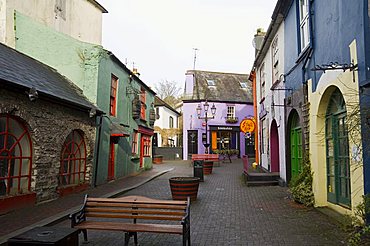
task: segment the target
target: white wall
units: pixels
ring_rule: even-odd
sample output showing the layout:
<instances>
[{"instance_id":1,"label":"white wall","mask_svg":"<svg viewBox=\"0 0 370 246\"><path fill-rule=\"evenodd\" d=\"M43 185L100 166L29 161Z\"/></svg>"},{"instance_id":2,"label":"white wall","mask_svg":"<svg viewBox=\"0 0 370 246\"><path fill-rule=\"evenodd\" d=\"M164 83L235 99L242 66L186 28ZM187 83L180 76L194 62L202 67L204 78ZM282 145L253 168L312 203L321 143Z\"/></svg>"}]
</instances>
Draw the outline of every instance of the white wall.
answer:
<instances>
[{"instance_id":1,"label":"white wall","mask_svg":"<svg viewBox=\"0 0 370 246\"><path fill-rule=\"evenodd\" d=\"M158 106L155 108L159 108L159 119L157 119L155 120L154 127L159 127L162 129L168 129L170 128L169 123L169 117L172 116L173 120L173 128L178 128L178 114L177 114L171 110L164 106ZM162 137L160 133L156 131L158 138L158 147L162 147ZM170 138L174 140L175 148L178 144L178 137L179 136L175 135Z\"/></svg>"},{"instance_id":2,"label":"white wall","mask_svg":"<svg viewBox=\"0 0 370 246\"><path fill-rule=\"evenodd\" d=\"M272 106L273 102L276 105L284 105L284 100L286 91L281 89L285 88L283 77L280 77L280 82L276 84L276 87L281 90L270 90L273 84L273 81L272 47L270 46L262 61L261 65L265 63L265 99L260 105L261 99L261 79L260 72L261 66L257 67L256 76L257 112L259 125L259 143L258 147L260 155L260 165L267 169L270 164L270 140L271 122L275 119L278 127L279 141L279 149L280 177L286 181L285 135L285 113L283 106ZM279 75L284 73L284 22L279 27L279 28L273 39L278 38L279 60L278 65ZM261 124L261 119L259 115L262 109L262 103L267 113L264 118L267 125L267 152L262 154L261 143L262 143L261 136L262 127Z\"/></svg>"},{"instance_id":3,"label":"white wall","mask_svg":"<svg viewBox=\"0 0 370 246\"><path fill-rule=\"evenodd\" d=\"M90 2L86 0L66 0L65 15L65 19L63 18L55 12L55 6L56 0L0 0L0 41L14 48L15 48L14 17L14 10L28 16L37 21L58 31L68 35L78 40L85 42L96 44L101 44L102 38L102 11Z\"/></svg>"}]
</instances>

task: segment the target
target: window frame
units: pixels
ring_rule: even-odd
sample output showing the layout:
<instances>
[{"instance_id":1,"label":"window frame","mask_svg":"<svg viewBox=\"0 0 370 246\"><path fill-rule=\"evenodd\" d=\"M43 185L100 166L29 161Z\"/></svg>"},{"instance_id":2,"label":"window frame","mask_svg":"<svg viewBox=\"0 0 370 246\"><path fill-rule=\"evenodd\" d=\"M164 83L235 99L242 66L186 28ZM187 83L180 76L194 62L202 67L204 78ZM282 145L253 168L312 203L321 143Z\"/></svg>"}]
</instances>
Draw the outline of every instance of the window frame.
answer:
<instances>
[{"instance_id":1,"label":"window frame","mask_svg":"<svg viewBox=\"0 0 370 246\"><path fill-rule=\"evenodd\" d=\"M146 120L146 92L144 87L141 87L140 98L141 103L140 114L140 119L142 120Z\"/></svg>"},{"instance_id":2,"label":"window frame","mask_svg":"<svg viewBox=\"0 0 370 246\"><path fill-rule=\"evenodd\" d=\"M132 155L134 155L138 154L138 131L134 131L132 137Z\"/></svg>"},{"instance_id":3,"label":"window frame","mask_svg":"<svg viewBox=\"0 0 370 246\"><path fill-rule=\"evenodd\" d=\"M0 197L5 196L11 196L31 192L31 181L33 153L32 140L28 129L20 119L8 114L0 114L0 119L5 118L4 130L0 132L0 141L3 137L2 147L0 150L0 160L5 159L6 167L2 170L9 173L3 176L0 176L0 182L2 181L5 189L3 194L0 193ZM7 146L10 139L15 139L14 143L11 143L11 147ZM19 128L13 128L14 124ZM14 154L10 155L13 151ZM18 168L18 172L16 175L17 170ZM23 162L26 161L26 164Z\"/></svg>"},{"instance_id":4,"label":"window frame","mask_svg":"<svg viewBox=\"0 0 370 246\"><path fill-rule=\"evenodd\" d=\"M144 135L142 139L143 143L143 156L146 157L150 157L151 143L151 137L146 135Z\"/></svg>"},{"instance_id":5,"label":"window frame","mask_svg":"<svg viewBox=\"0 0 370 246\"><path fill-rule=\"evenodd\" d=\"M305 47L308 47L310 43L310 34L309 30L310 26L309 19L309 0L299 0L299 7L298 5L299 11L299 25L300 45L300 50L301 52L307 48Z\"/></svg>"},{"instance_id":6,"label":"window frame","mask_svg":"<svg viewBox=\"0 0 370 246\"><path fill-rule=\"evenodd\" d=\"M262 63L261 67L260 68L260 99L262 102L265 98L266 83L265 68L265 63Z\"/></svg>"},{"instance_id":7,"label":"window frame","mask_svg":"<svg viewBox=\"0 0 370 246\"><path fill-rule=\"evenodd\" d=\"M273 79L273 83L274 83L278 82L279 74L279 65L278 67L279 61L279 53L278 40L278 36L276 36L273 41L271 45L272 59L272 63Z\"/></svg>"},{"instance_id":8,"label":"window frame","mask_svg":"<svg viewBox=\"0 0 370 246\"><path fill-rule=\"evenodd\" d=\"M169 116L169 126L170 130L172 128L174 128L174 118L171 116Z\"/></svg>"},{"instance_id":9,"label":"window frame","mask_svg":"<svg viewBox=\"0 0 370 246\"><path fill-rule=\"evenodd\" d=\"M227 119L235 119L235 105L227 105Z\"/></svg>"},{"instance_id":10,"label":"window frame","mask_svg":"<svg viewBox=\"0 0 370 246\"><path fill-rule=\"evenodd\" d=\"M58 187L75 186L86 183L87 152L87 149L85 140L83 135L80 130L72 130L70 134L66 138L63 144L61 153L60 158L60 165L58 177ZM68 171L64 172L65 170L64 161L68 160L67 166ZM69 154L67 159L64 158L66 151ZM76 153L81 155L78 157L76 157ZM73 158L69 158L71 155L75 156ZM68 151L70 146L72 151ZM77 149L73 149L76 145ZM64 184L62 180L66 181ZM77 176L77 182L75 181ZM72 181L70 179L72 176ZM76 141L79 140L79 143ZM63 178L67 177L67 179Z\"/></svg>"},{"instance_id":11,"label":"window frame","mask_svg":"<svg viewBox=\"0 0 370 246\"><path fill-rule=\"evenodd\" d=\"M119 81L118 77L113 74L111 74L111 79L110 96L110 116L116 116L117 112L117 99L118 81Z\"/></svg>"}]
</instances>

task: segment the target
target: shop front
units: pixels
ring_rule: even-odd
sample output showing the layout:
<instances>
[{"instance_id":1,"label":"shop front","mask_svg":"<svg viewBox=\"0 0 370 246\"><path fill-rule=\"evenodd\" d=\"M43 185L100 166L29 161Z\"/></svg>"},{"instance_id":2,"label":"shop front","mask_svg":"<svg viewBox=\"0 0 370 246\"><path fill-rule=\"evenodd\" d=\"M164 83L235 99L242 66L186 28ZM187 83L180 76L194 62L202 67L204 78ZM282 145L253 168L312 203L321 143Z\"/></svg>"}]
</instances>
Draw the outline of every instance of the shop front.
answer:
<instances>
[{"instance_id":1,"label":"shop front","mask_svg":"<svg viewBox=\"0 0 370 246\"><path fill-rule=\"evenodd\" d=\"M217 150L230 149L235 149L239 150L239 154L238 156L239 158L241 154L244 154L243 145L244 147L244 141L242 144L240 140L244 138L240 138L240 130L239 126L210 126L211 138L211 150L213 151L219 149Z\"/></svg>"}]
</instances>

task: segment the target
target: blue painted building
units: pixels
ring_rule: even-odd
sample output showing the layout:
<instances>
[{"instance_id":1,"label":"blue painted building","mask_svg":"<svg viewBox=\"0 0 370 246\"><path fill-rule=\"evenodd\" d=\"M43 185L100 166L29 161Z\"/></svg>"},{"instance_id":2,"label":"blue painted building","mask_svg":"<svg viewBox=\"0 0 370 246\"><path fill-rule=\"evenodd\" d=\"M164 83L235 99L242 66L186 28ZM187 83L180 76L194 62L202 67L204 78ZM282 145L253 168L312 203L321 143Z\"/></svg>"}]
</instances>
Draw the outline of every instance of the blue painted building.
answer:
<instances>
[{"instance_id":1,"label":"blue painted building","mask_svg":"<svg viewBox=\"0 0 370 246\"><path fill-rule=\"evenodd\" d=\"M365 140L369 138L370 112L370 76L369 9L368 0L357 1L335 0L317 1L307 0L294 0L290 1L278 1L278 4L286 4L290 6L284 20L284 77L286 92L285 102L286 116L286 153L288 180L294 175L295 171L300 172L304 153L309 152L313 176L313 188L316 206L327 206L341 213L346 213L354 209L361 200L361 196L370 192L370 144Z\"/></svg>"}]
</instances>

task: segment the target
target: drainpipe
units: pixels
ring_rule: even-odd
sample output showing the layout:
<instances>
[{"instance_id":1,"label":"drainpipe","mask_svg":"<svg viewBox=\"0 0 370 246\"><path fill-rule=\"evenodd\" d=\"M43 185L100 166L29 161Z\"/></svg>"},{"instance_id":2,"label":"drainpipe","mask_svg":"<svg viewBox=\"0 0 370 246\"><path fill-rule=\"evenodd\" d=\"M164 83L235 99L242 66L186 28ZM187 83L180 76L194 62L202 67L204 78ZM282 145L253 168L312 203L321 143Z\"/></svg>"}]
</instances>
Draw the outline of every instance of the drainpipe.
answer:
<instances>
[{"instance_id":1,"label":"drainpipe","mask_svg":"<svg viewBox=\"0 0 370 246\"><path fill-rule=\"evenodd\" d=\"M97 137L96 151L95 158L94 179L93 186L94 187L98 186L97 185L97 181L98 167L99 162L100 144L101 140L102 124L104 115L99 115L99 121L98 128L99 126Z\"/></svg>"}]
</instances>

